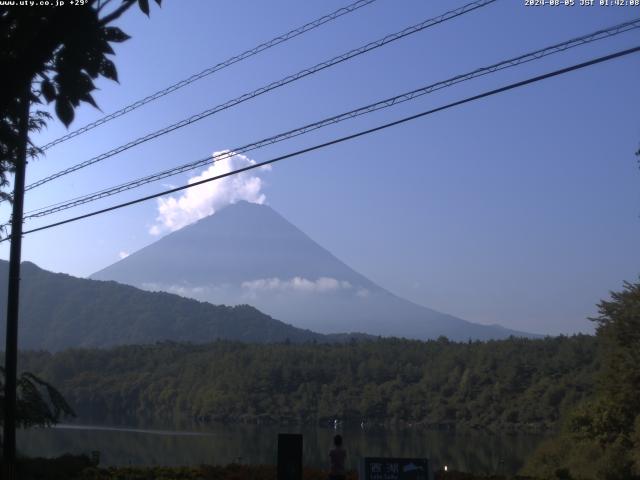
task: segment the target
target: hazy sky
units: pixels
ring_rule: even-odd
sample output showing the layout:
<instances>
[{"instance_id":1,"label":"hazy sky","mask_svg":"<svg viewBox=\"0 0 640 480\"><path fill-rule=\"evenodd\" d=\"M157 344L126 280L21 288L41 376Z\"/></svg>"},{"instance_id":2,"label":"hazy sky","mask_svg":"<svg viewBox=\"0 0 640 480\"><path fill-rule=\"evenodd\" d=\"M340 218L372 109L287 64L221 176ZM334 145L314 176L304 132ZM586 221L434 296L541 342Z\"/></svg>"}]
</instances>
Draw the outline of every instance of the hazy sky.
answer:
<instances>
[{"instance_id":1,"label":"hazy sky","mask_svg":"<svg viewBox=\"0 0 640 480\"><path fill-rule=\"evenodd\" d=\"M635 55L443 112L406 125L280 163L222 191L213 189L216 208L239 197L264 201L352 267L393 292L421 304L473 321L541 333L590 331L595 302L640 273L640 172L634 153L640 143L640 55ZM525 7L522 0L503 0L482 9L414 35L260 97L28 193L26 210L80 195L246 143L504 59L640 16L640 7ZM120 83L101 81L95 97L105 114L343 5L348 1L245 1L223 2L169 0L148 19L139 12L131 12L120 24L133 38L116 49ZM94 131L56 147L28 166L27 183L336 55L465 3L456 1L378 1L368 7L225 70ZM158 239L166 230L167 214L180 221L180 195L175 195L175 205L154 201L25 237L23 258L51 270L84 277ZM250 153L256 162L439 105L513 81L639 44L640 31L628 33L435 93L419 100ZM204 172L203 168L115 197L25 225L29 228L163 189L163 184L179 185ZM82 106L71 129L100 117L100 111ZM58 122L34 139L41 144L66 132ZM197 193L181 203L199 207ZM8 249L4 242L0 252L7 259Z\"/></svg>"}]
</instances>

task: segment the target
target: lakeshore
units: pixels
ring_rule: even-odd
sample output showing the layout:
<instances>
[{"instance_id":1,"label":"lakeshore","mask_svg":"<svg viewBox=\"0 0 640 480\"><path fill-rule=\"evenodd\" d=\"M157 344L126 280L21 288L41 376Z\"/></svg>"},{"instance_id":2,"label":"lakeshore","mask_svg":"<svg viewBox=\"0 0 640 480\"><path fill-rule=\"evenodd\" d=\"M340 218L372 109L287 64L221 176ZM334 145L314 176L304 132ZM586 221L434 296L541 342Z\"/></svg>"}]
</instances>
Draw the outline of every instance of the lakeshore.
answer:
<instances>
[{"instance_id":1,"label":"lakeshore","mask_svg":"<svg viewBox=\"0 0 640 480\"><path fill-rule=\"evenodd\" d=\"M327 455L335 430L331 428L269 425L192 424L170 425L166 424L100 425L62 424L49 429L32 429L20 431L18 437L19 451L30 457L58 457L66 453L90 455L92 451L100 452L100 467L193 467L204 464L223 465L238 463L249 466L275 464L277 456L277 433L303 433L303 463L311 468L321 469L326 467ZM344 435L348 456L347 467L356 470L359 457L368 456L393 456L431 459L435 469L445 465L457 470L488 474L512 475L518 472L525 460L545 437L534 435L501 435L470 430L446 431L415 429L399 429L365 428L345 426L340 432Z\"/></svg>"}]
</instances>

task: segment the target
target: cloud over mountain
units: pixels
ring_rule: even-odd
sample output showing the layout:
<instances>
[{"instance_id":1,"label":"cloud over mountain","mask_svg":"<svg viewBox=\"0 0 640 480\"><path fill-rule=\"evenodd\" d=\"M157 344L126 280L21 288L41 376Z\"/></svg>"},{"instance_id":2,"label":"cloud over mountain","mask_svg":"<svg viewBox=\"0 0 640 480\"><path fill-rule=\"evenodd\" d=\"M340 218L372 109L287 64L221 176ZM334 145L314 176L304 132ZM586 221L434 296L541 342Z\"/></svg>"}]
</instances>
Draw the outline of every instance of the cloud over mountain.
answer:
<instances>
[{"instance_id":1,"label":"cloud over mountain","mask_svg":"<svg viewBox=\"0 0 640 480\"><path fill-rule=\"evenodd\" d=\"M155 223L148 232L153 235L175 231L198 220L213 214L218 210L226 206L243 200L251 203L264 204L266 197L263 191L264 183L260 174L271 169L269 165L260 168L230 176L188 189L178 195L159 198L157 202L158 212ZM214 152L212 156L212 164L200 174L190 178L187 184L191 184L255 164L255 161L244 155L235 153L228 150Z\"/></svg>"},{"instance_id":2,"label":"cloud over mountain","mask_svg":"<svg viewBox=\"0 0 640 480\"><path fill-rule=\"evenodd\" d=\"M241 287L249 291L288 291L311 292L330 292L345 289L351 289L352 285L347 281L343 281L330 277L321 277L316 280L311 280L297 275L289 280L284 280L276 277L272 278L265 278L242 282Z\"/></svg>"}]
</instances>

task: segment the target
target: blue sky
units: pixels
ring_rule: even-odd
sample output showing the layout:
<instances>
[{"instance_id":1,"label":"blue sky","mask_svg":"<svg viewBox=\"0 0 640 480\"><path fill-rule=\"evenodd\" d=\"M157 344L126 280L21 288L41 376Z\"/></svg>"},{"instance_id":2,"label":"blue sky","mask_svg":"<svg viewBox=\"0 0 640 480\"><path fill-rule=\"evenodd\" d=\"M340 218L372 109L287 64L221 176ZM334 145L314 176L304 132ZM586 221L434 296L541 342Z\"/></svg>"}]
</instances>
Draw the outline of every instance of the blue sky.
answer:
<instances>
[{"instance_id":1,"label":"blue sky","mask_svg":"<svg viewBox=\"0 0 640 480\"><path fill-rule=\"evenodd\" d=\"M596 302L627 280L637 279L640 268L640 172L634 153L639 147L640 56L636 55L469 104L370 136L279 163L262 175L261 191L268 204L349 265L400 296L468 320L549 334L590 331ZM525 7L523 1L503 0L267 94L28 193L26 210L80 195L246 143L504 59L640 16L640 7ZM303 2L283 1L167 2L149 18L132 11L119 25L134 38L116 48L120 84L103 80L94 96L105 114L348 3L339 1ZM465 3L456 1L378 1L354 13L225 70L105 126L56 147L28 166L27 183L336 55ZM149 233L158 215L158 202L151 202L24 237L23 258L51 270L84 277L118 260L120 252L133 252L159 238ZM640 32L635 31L453 87L405 104L249 154L258 161L373 126L523 78L640 44ZM25 225L29 228L164 189L163 184L181 185L204 169ZM102 113L88 106L78 109L72 130L100 117ZM55 123L33 140L41 144L65 134L63 125ZM9 257L6 243L0 247L2 258Z\"/></svg>"}]
</instances>

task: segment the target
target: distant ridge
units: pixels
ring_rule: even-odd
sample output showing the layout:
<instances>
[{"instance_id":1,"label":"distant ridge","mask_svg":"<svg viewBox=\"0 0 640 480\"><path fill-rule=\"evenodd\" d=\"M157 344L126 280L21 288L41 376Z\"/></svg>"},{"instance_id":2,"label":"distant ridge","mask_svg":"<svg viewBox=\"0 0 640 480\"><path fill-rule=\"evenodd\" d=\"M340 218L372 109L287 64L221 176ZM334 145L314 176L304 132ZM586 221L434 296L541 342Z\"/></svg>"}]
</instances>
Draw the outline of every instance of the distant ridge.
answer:
<instances>
[{"instance_id":1,"label":"distant ridge","mask_svg":"<svg viewBox=\"0 0 640 480\"><path fill-rule=\"evenodd\" d=\"M536 336L495 325L479 325L408 301L392 294L349 267L268 206L255 204L242 201L227 207L214 214L169 235L92 275L93 279L112 280L153 291L167 291L209 302L233 305L248 303L271 315L297 327L324 333L343 331L356 331L374 335L427 339L445 336L452 340L465 341L469 339L500 339L512 336Z\"/></svg>"},{"instance_id":2,"label":"distant ridge","mask_svg":"<svg viewBox=\"0 0 640 480\"><path fill-rule=\"evenodd\" d=\"M270 317L250 306L217 306L163 292L149 292L114 282L95 281L47 271L29 262L23 262L22 267L21 299L19 331L19 346L23 349L40 349L55 351L70 348L108 347L131 344L148 344L165 341L204 343L219 339L259 343L286 342L329 342L349 340L353 335L341 334L328 336L293 327ZM0 260L0 292L7 292L8 262ZM0 295L0 322L4 326L6 317L6 295ZM4 327L0 334L4 346ZM363 335L353 334L356 339Z\"/></svg>"}]
</instances>

